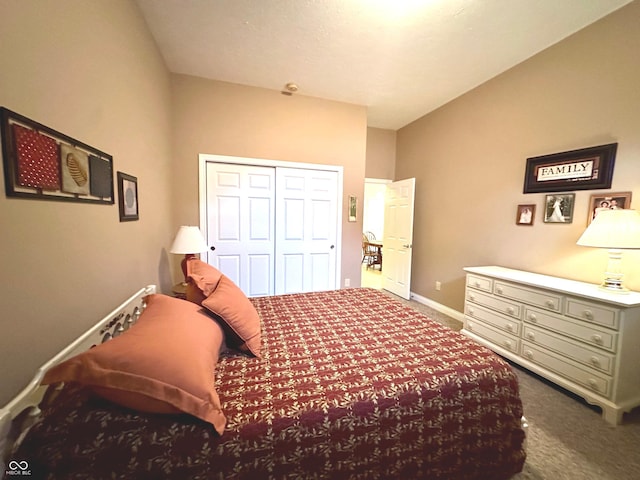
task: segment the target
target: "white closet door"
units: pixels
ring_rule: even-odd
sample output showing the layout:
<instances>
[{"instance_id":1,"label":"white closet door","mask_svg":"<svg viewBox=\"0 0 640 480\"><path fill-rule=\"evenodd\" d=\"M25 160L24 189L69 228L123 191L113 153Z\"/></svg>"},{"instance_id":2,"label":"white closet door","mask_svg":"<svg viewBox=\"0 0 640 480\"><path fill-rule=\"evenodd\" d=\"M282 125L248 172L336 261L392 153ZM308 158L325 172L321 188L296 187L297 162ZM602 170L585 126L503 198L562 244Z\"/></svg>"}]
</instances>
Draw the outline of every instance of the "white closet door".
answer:
<instances>
[{"instance_id":1,"label":"white closet door","mask_svg":"<svg viewBox=\"0 0 640 480\"><path fill-rule=\"evenodd\" d=\"M336 280L337 202L338 177L337 172L277 167L276 172L276 244L275 257L276 273L275 290L276 294L294 293L332 289L336 289Z\"/></svg>"},{"instance_id":2,"label":"white closet door","mask_svg":"<svg viewBox=\"0 0 640 480\"><path fill-rule=\"evenodd\" d=\"M234 164L208 163L206 167L207 183L207 240L216 250L209 251L207 261L222 272L238 285L247 296L274 295L274 255L275 249L274 226L275 168Z\"/></svg>"}]
</instances>

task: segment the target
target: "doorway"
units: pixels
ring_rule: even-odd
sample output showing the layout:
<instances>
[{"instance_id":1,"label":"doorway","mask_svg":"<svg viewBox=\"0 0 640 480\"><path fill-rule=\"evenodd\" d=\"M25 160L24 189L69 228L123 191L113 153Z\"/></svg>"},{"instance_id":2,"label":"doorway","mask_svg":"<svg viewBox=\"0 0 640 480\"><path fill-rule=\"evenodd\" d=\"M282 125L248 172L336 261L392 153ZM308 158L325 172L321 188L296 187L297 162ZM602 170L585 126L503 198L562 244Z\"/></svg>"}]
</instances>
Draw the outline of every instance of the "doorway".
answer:
<instances>
[{"instance_id":1,"label":"doorway","mask_svg":"<svg viewBox=\"0 0 640 480\"><path fill-rule=\"evenodd\" d=\"M377 240L382 241L384 234L384 223L385 197L386 187L392 180L384 179L365 178L363 205L363 235L368 236L372 236ZM382 289L382 272L383 264L374 268L370 268L363 252L363 259L361 271L361 286L371 288Z\"/></svg>"},{"instance_id":2,"label":"doorway","mask_svg":"<svg viewBox=\"0 0 640 480\"><path fill-rule=\"evenodd\" d=\"M363 268L361 285L385 289L405 299L410 299L411 264L412 260L413 219L415 188L415 177L393 182L389 180L373 179L365 179L365 186L363 220L363 233L372 232L376 238L382 240L382 257L381 274L378 278L371 269Z\"/></svg>"},{"instance_id":3,"label":"doorway","mask_svg":"<svg viewBox=\"0 0 640 480\"><path fill-rule=\"evenodd\" d=\"M382 240L384 233L384 207L386 187L392 181L385 179L377 179L365 178L364 198L363 207L363 232L372 232L377 240Z\"/></svg>"}]
</instances>

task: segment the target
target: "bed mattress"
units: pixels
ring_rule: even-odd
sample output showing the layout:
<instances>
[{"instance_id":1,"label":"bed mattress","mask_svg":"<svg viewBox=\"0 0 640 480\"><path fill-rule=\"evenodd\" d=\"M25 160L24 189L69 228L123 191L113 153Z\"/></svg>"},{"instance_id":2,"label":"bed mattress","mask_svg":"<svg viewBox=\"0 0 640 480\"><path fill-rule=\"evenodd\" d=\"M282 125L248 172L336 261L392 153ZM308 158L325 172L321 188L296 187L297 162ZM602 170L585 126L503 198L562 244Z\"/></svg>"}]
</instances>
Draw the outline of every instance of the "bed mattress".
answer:
<instances>
[{"instance_id":1,"label":"bed mattress","mask_svg":"<svg viewBox=\"0 0 640 480\"><path fill-rule=\"evenodd\" d=\"M209 424L185 415L151 415L128 410L91 395L87 390L70 384L44 398L41 420L33 427L12 458L28 461L33 473L44 478L78 478L303 479L320 478L343 479L507 479L521 470L525 459L524 434L520 422L522 411L517 379L510 366L493 352L379 291L371 289L345 289L332 291L252 298L262 322L262 358L253 358L231 350L223 354L216 369L216 386L228 424L220 437Z\"/></svg>"}]
</instances>

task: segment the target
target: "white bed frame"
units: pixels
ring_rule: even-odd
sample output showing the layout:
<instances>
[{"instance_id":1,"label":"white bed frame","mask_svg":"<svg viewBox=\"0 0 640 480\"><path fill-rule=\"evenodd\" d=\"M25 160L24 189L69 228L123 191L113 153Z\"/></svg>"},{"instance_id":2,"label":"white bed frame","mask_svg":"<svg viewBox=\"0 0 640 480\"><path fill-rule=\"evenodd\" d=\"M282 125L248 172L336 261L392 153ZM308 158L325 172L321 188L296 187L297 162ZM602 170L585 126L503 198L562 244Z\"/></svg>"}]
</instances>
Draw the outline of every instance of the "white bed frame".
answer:
<instances>
[{"instance_id":1,"label":"white bed frame","mask_svg":"<svg viewBox=\"0 0 640 480\"><path fill-rule=\"evenodd\" d=\"M125 332L129 327L135 323L146 306L144 299L148 295L156 292L156 285L148 285L138 291L42 366L38 370L28 385L13 399L0 410L0 478L3 478L8 466L10 470L26 469L22 468L26 462L13 461L9 457L15 445L19 444L28 430L36 421L40 412L39 405L48 387L41 384L44 374L54 366L76 355Z\"/></svg>"}]
</instances>

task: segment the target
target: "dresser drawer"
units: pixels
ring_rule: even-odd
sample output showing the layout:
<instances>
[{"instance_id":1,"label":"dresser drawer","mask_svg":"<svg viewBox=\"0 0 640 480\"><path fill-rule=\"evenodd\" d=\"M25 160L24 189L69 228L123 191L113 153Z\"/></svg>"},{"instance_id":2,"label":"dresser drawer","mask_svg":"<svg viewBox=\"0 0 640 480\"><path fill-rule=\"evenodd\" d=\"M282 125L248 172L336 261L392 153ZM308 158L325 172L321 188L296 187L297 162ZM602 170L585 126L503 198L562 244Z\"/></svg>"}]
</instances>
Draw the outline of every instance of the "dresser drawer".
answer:
<instances>
[{"instance_id":1,"label":"dresser drawer","mask_svg":"<svg viewBox=\"0 0 640 480\"><path fill-rule=\"evenodd\" d=\"M562 317L556 316L543 311L526 306L524 314L524 320L529 323L544 327L554 331L584 342L590 345L608 350L612 352L616 352L617 334L580 322L575 322Z\"/></svg>"},{"instance_id":2,"label":"dresser drawer","mask_svg":"<svg viewBox=\"0 0 640 480\"><path fill-rule=\"evenodd\" d=\"M496 281L494 285L494 293L500 296L512 299L536 306L555 312L561 312L562 296L548 292L540 290L531 289L507 283Z\"/></svg>"},{"instance_id":3,"label":"dresser drawer","mask_svg":"<svg viewBox=\"0 0 640 480\"><path fill-rule=\"evenodd\" d=\"M619 327L619 310L598 304L572 298L568 298L567 301L566 315L572 317L589 322L617 330Z\"/></svg>"},{"instance_id":4,"label":"dresser drawer","mask_svg":"<svg viewBox=\"0 0 640 480\"><path fill-rule=\"evenodd\" d=\"M505 315L496 312L487 308L477 305L468 302L465 307L465 313L469 316L500 329L517 336L520 336L521 323L520 321Z\"/></svg>"},{"instance_id":5,"label":"dresser drawer","mask_svg":"<svg viewBox=\"0 0 640 480\"><path fill-rule=\"evenodd\" d=\"M482 323L474 319L466 318L466 329L489 340L496 345L506 349L515 353L519 353L520 340L517 338Z\"/></svg>"},{"instance_id":6,"label":"dresser drawer","mask_svg":"<svg viewBox=\"0 0 640 480\"><path fill-rule=\"evenodd\" d=\"M519 304L496 297L492 295L485 294L471 289L467 289L467 299L471 302L485 306L510 316L517 319L521 319L521 312L522 308Z\"/></svg>"},{"instance_id":7,"label":"dresser drawer","mask_svg":"<svg viewBox=\"0 0 640 480\"><path fill-rule=\"evenodd\" d=\"M542 366L579 384L601 395L608 397L610 396L610 387L611 383L610 379L603 375L588 369L584 369L570 362L566 359L552 352L541 349L527 342L523 342L522 347L522 356L532 362Z\"/></svg>"},{"instance_id":8,"label":"dresser drawer","mask_svg":"<svg viewBox=\"0 0 640 480\"><path fill-rule=\"evenodd\" d=\"M478 276L471 274L467 274L466 281L466 285L469 287L488 292L492 292L493 288L493 280L485 277Z\"/></svg>"},{"instance_id":9,"label":"dresser drawer","mask_svg":"<svg viewBox=\"0 0 640 480\"><path fill-rule=\"evenodd\" d=\"M586 346L578 343L567 338L526 324L523 328L523 339L530 343L544 347L562 355L570 358L582 364L596 369L612 376L615 364L615 356Z\"/></svg>"}]
</instances>

